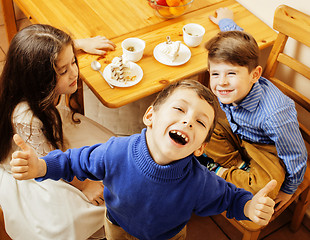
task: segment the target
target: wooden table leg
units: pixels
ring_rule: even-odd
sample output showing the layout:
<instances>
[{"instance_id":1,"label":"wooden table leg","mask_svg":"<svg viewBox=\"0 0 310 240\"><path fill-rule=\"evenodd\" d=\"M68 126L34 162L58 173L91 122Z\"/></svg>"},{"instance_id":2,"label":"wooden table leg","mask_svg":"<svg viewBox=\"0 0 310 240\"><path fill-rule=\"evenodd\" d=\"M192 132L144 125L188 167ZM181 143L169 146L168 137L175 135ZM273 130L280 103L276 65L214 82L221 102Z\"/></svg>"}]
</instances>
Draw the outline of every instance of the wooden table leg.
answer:
<instances>
[{"instance_id":1,"label":"wooden table leg","mask_svg":"<svg viewBox=\"0 0 310 240\"><path fill-rule=\"evenodd\" d=\"M69 105L69 104L79 113L83 115L84 115L84 106L83 89L83 84L82 80L79 80L77 86L78 84L78 89L76 94L72 95L66 95L66 103L68 107Z\"/></svg>"},{"instance_id":2,"label":"wooden table leg","mask_svg":"<svg viewBox=\"0 0 310 240\"><path fill-rule=\"evenodd\" d=\"M83 90L83 81L81 80L79 81L78 82L78 95L77 99L79 107L79 113L84 115L85 111L84 113L84 105Z\"/></svg>"},{"instance_id":3,"label":"wooden table leg","mask_svg":"<svg viewBox=\"0 0 310 240\"><path fill-rule=\"evenodd\" d=\"M2 8L4 23L6 30L7 37L9 44L11 40L17 32L17 29L15 15L14 9L13 0L1 0Z\"/></svg>"},{"instance_id":4,"label":"wooden table leg","mask_svg":"<svg viewBox=\"0 0 310 240\"><path fill-rule=\"evenodd\" d=\"M204 71L206 72L199 73L198 76L198 81L204 85L208 87L209 87L209 82L210 76L208 71Z\"/></svg>"}]
</instances>

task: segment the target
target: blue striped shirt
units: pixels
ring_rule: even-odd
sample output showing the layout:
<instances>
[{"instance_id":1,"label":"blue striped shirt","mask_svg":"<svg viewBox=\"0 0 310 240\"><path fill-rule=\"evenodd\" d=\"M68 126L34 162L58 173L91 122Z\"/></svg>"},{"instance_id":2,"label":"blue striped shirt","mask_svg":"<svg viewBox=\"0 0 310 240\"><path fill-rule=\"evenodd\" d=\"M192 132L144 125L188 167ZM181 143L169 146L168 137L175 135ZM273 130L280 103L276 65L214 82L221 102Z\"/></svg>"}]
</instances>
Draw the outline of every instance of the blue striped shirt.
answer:
<instances>
[{"instance_id":1,"label":"blue striped shirt","mask_svg":"<svg viewBox=\"0 0 310 240\"><path fill-rule=\"evenodd\" d=\"M238 135L240 138L249 142L257 143L272 144L276 147L279 159L282 159L286 167L287 174L281 190L286 193L291 194L295 192L298 186L302 181L306 169L307 159L307 152L304 141L300 132L294 101L284 94L273 84L262 76L253 86L252 89L247 96L243 99L241 103L236 106L229 104L224 104L220 103L221 107L225 113L233 132Z\"/></svg>"},{"instance_id":2,"label":"blue striped shirt","mask_svg":"<svg viewBox=\"0 0 310 240\"><path fill-rule=\"evenodd\" d=\"M219 21L219 27L221 31L231 31L236 30L243 31L243 29L236 24L233 20L228 18L224 18Z\"/></svg>"},{"instance_id":3,"label":"blue striped shirt","mask_svg":"<svg viewBox=\"0 0 310 240\"><path fill-rule=\"evenodd\" d=\"M222 108L226 114L227 118L234 133L238 134L241 138L247 141L259 143L275 144L279 158L282 159L286 167L286 178L281 188L283 192L290 194L294 193L299 185L302 181L306 169L307 161L307 151L299 129L299 125L297 119L297 114L293 100L292 100L285 95L269 81L261 77L259 81L255 83L251 91L243 101L237 106L221 104ZM235 30L244 31L233 20L228 18L219 20L219 27L221 31L230 31Z\"/></svg>"}]
</instances>

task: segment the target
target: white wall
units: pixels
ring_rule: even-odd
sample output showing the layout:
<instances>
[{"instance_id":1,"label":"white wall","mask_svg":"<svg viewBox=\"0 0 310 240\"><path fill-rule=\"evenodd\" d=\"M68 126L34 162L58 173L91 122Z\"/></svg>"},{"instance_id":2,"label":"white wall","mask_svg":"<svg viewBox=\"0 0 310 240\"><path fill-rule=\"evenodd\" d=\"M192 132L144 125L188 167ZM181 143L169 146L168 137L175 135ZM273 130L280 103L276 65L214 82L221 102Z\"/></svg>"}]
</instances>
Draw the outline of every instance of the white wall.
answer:
<instances>
[{"instance_id":1,"label":"white wall","mask_svg":"<svg viewBox=\"0 0 310 240\"><path fill-rule=\"evenodd\" d=\"M236 0L241 4L272 28L273 24L273 19L274 13L276 9L279 5L284 4L294 8L309 15L310 15L310 7L309 0ZM301 92L310 99L310 81L306 81L301 76L290 73L286 68L281 68L277 75L282 79L283 79ZM289 40L285 51L289 55L294 56L307 66L310 66L310 48L303 45L298 44L293 40ZM263 51L263 60L265 60L264 53Z\"/></svg>"},{"instance_id":2,"label":"white wall","mask_svg":"<svg viewBox=\"0 0 310 240\"><path fill-rule=\"evenodd\" d=\"M273 21L273 17L275 10L279 5L284 4L310 15L310 7L309 0L237 0L237 1L258 17L267 24L271 27L272 27Z\"/></svg>"}]
</instances>

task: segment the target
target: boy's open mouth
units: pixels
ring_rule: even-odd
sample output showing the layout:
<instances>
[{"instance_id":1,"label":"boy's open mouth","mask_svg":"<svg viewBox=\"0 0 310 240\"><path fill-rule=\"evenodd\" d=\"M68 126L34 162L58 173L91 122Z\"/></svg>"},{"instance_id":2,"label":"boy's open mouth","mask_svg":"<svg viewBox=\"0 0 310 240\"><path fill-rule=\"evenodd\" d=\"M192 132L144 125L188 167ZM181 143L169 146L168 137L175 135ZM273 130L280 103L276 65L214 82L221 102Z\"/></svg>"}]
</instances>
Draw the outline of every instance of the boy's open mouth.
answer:
<instances>
[{"instance_id":1,"label":"boy's open mouth","mask_svg":"<svg viewBox=\"0 0 310 240\"><path fill-rule=\"evenodd\" d=\"M186 135L176 130L171 130L169 133L170 138L175 142L179 144L184 145L187 143L188 143L189 139Z\"/></svg>"},{"instance_id":2,"label":"boy's open mouth","mask_svg":"<svg viewBox=\"0 0 310 240\"><path fill-rule=\"evenodd\" d=\"M233 91L234 90L216 90L222 95L227 95Z\"/></svg>"}]
</instances>

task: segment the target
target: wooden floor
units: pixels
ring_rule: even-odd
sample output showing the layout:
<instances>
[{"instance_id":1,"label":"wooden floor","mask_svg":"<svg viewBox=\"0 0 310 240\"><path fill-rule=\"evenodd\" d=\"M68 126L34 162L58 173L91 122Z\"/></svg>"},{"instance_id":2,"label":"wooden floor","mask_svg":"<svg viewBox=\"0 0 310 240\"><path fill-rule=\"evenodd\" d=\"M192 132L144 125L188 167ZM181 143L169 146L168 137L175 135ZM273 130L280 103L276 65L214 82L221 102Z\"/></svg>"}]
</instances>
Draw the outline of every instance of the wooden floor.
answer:
<instances>
[{"instance_id":1,"label":"wooden floor","mask_svg":"<svg viewBox=\"0 0 310 240\"><path fill-rule=\"evenodd\" d=\"M229 223L224 217L220 215L209 217L199 217L194 215L190 221L188 225L188 233L187 240L242 240L242 234ZM293 207L283 212L274 222L270 223L267 227L263 229L258 239L271 240L310 240L310 220L308 216L305 217L301 226L299 230L295 233L291 232L289 228L290 220L292 216Z\"/></svg>"},{"instance_id":2,"label":"wooden floor","mask_svg":"<svg viewBox=\"0 0 310 240\"><path fill-rule=\"evenodd\" d=\"M231 225L225 218L220 215L211 217L206 217L202 218L194 215L190 221L188 225L188 240L202 240L206 239L211 240L238 240L242 239L242 234ZM296 233L292 233L289 229L289 224L292 214L292 209L288 209L274 222L268 225L262 232L259 239L270 240L310 240L310 220L308 216L305 217L302 225L300 229ZM2 12L0 12L0 75L3 68L5 58L5 54L8 48L8 43L5 36L5 30L2 17ZM30 24L23 14L16 8L16 17L18 20L18 28L20 29Z\"/></svg>"}]
</instances>

